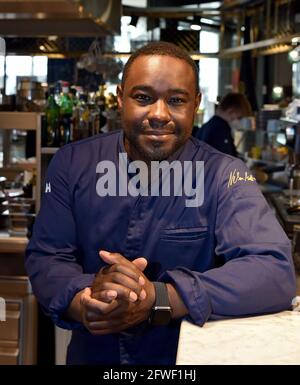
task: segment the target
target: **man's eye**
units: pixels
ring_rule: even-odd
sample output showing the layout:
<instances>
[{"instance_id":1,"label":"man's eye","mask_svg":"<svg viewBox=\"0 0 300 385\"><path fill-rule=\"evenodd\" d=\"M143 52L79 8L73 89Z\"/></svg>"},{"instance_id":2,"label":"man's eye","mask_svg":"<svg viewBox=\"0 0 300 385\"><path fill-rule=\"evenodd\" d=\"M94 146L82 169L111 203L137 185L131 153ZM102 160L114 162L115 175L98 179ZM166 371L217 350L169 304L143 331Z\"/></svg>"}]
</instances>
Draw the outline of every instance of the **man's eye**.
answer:
<instances>
[{"instance_id":1,"label":"man's eye","mask_svg":"<svg viewBox=\"0 0 300 385\"><path fill-rule=\"evenodd\" d=\"M185 103L184 102L184 99L183 99L179 97L173 97L169 99L169 103L174 104L178 104L176 105L181 104Z\"/></svg>"},{"instance_id":2,"label":"man's eye","mask_svg":"<svg viewBox=\"0 0 300 385\"><path fill-rule=\"evenodd\" d=\"M147 95L143 94L138 94L134 96L134 100L135 99L138 101L143 102L147 102L151 100L151 97Z\"/></svg>"}]
</instances>

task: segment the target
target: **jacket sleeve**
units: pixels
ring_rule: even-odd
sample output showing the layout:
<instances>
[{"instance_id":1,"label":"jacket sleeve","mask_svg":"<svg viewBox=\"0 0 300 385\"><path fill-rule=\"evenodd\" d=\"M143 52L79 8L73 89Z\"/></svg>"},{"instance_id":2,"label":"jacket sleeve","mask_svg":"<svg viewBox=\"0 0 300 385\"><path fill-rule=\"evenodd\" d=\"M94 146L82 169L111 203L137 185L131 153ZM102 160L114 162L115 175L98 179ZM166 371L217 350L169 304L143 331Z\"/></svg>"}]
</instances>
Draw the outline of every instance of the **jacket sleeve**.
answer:
<instances>
[{"instance_id":1,"label":"jacket sleeve","mask_svg":"<svg viewBox=\"0 0 300 385\"><path fill-rule=\"evenodd\" d=\"M209 319L217 319L258 314L277 312L291 308L291 299L295 296L296 288L294 266L292 260L290 242L273 214L246 166L239 160L233 160L225 169L220 178L217 196L218 201L215 224L209 224L214 227L215 247L215 254L221 257L225 263L220 267L203 272L192 271L184 267L166 272L160 279L164 281L173 283L177 289L189 311L189 317L197 324L202 325Z\"/></svg>"},{"instance_id":2,"label":"jacket sleeve","mask_svg":"<svg viewBox=\"0 0 300 385\"><path fill-rule=\"evenodd\" d=\"M25 266L32 285L33 291L46 314L48 314L58 326L69 329L82 327L80 323L72 322L66 322L60 316L68 307L75 294L84 288L91 286L94 279L94 274L84 274L82 267L79 263L80 257L80 249L77 244L76 237L76 228L71 205L71 195L69 189L68 172L71 162L71 146L59 150L50 163L47 173L40 210L35 223L32 236L27 248L25 258Z\"/></svg>"}]
</instances>

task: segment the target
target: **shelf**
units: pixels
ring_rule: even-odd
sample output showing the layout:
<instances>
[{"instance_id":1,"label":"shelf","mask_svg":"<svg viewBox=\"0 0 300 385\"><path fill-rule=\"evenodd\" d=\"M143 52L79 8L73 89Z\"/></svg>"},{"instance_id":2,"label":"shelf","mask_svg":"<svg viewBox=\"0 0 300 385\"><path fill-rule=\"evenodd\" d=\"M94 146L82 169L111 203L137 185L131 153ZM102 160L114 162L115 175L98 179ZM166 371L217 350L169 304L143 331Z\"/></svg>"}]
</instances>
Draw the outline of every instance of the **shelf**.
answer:
<instances>
[{"instance_id":1,"label":"shelf","mask_svg":"<svg viewBox=\"0 0 300 385\"><path fill-rule=\"evenodd\" d=\"M41 126L42 116L45 114L41 112L31 112L9 111L0 111L0 129L7 130L15 130L35 131L36 133L35 137L36 137L36 195L36 212L39 211L41 190L40 192L41 182ZM24 169L32 169L32 165L28 163L22 165ZM17 239L14 240L18 243Z\"/></svg>"},{"instance_id":2,"label":"shelf","mask_svg":"<svg viewBox=\"0 0 300 385\"><path fill-rule=\"evenodd\" d=\"M34 112L10 112L0 111L0 129L6 129L10 130L14 129L25 130L38 130L40 126L41 114Z\"/></svg>"},{"instance_id":3,"label":"shelf","mask_svg":"<svg viewBox=\"0 0 300 385\"><path fill-rule=\"evenodd\" d=\"M36 161L32 162L24 161L20 162L16 162L11 164L15 167L16 167L20 168L24 170L31 171L36 169L37 168L37 164Z\"/></svg>"},{"instance_id":4,"label":"shelf","mask_svg":"<svg viewBox=\"0 0 300 385\"><path fill-rule=\"evenodd\" d=\"M60 148L54 147L42 147L41 150L41 154L55 154L58 150Z\"/></svg>"},{"instance_id":5,"label":"shelf","mask_svg":"<svg viewBox=\"0 0 300 385\"><path fill-rule=\"evenodd\" d=\"M0 253L20 253L24 252L26 248L28 243L28 239L26 237L14 236L10 236L8 235L10 234L1 232L0 235Z\"/></svg>"}]
</instances>

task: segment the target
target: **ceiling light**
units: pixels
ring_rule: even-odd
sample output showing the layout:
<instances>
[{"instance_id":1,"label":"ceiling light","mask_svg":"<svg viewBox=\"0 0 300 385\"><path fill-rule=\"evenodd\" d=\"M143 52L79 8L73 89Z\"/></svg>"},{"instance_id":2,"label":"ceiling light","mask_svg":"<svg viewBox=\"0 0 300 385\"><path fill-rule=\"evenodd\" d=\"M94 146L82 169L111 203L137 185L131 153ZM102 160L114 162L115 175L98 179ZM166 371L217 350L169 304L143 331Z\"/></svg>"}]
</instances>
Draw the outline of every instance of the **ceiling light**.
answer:
<instances>
[{"instance_id":1,"label":"ceiling light","mask_svg":"<svg viewBox=\"0 0 300 385\"><path fill-rule=\"evenodd\" d=\"M37 19L45 19L47 17L46 13L42 12L38 12L36 15Z\"/></svg>"},{"instance_id":2,"label":"ceiling light","mask_svg":"<svg viewBox=\"0 0 300 385\"><path fill-rule=\"evenodd\" d=\"M54 35L50 35L49 37L48 35L48 40L51 41L56 41L58 38L58 36Z\"/></svg>"},{"instance_id":3,"label":"ceiling light","mask_svg":"<svg viewBox=\"0 0 300 385\"><path fill-rule=\"evenodd\" d=\"M213 25L214 23L214 21L210 19L205 18L201 18L200 20L201 22L206 24Z\"/></svg>"},{"instance_id":4,"label":"ceiling light","mask_svg":"<svg viewBox=\"0 0 300 385\"><path fill-rule=\"evenodd\" d=\"M277 95L282 96L283 92L283 87L279 86L274 86L273 89L273 93Z\"/></svg>"},{"instance_id":5,"label":"ceiling light","mask_svg":"<svg viewBox=\"0 0 300 385\"><path fill-rule=\"evenodd\" d=\"M283 96L283 87L279 86L274 86L272 90L272 95L273 99L277 101L281 99Z\"/></svg>"},{"instance_id":6,"label":"ceiling light","mask_svg":"<svg viewBox=\"0 0 300 385\"><path fill-rule=\"evenodd\" d=\"M197 24L191 24L190 29L197 31L201 30L201 26Z\"/></svg>"}]
</instances>

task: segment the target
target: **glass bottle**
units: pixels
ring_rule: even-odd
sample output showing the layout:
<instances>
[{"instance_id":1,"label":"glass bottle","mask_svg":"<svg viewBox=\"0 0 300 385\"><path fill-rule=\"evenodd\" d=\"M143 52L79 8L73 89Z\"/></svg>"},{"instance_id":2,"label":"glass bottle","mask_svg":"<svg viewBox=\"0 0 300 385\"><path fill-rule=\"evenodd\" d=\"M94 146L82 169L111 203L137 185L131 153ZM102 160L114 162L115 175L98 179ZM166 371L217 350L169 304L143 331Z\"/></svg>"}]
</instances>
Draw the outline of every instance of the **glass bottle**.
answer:
<instances>
[{"instance_id":1,"label":"glass bottle","mask_svg":"<svg viewBox=\"0 0 300 385\"><path fill-rule=\"evenodd\" d=\"M60 111L60 109L55 100L54 92L54 88L50 88L45 111L46 121L46 146L50 146L50 147L55 145L56 139L58 132L58 123Z\"/></svg>"},{"instance_id":2,"label":"glass bottle","mask_svg":"<svg viewBox=\"0 0 300 385\"><path fill-rule=\"evenodd\" d=\"M62 89L62 93L59 99L60 114L59 125L59 132L60 136L58 142L59 146L64 145L72 141L73 121L72 122L73 116L73 103L72 99L69 94L69 87L67 83L63 83Z\"/></svg>"},{"instance_id":3,"label":"glass bottle","mask_svg":"<svg viewBox=\"0 0 300 385\"><path fill-rule=\"evenodd\" d=\"M105 95L106 88L106 84L101 84L98 91L96 95L95 102L97 105L99 111L98 122L98 131L99 133L103 132L102 129L106 124L107 122L106 110L108 101Z\"/></svg>"}]
</instances>

